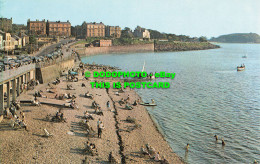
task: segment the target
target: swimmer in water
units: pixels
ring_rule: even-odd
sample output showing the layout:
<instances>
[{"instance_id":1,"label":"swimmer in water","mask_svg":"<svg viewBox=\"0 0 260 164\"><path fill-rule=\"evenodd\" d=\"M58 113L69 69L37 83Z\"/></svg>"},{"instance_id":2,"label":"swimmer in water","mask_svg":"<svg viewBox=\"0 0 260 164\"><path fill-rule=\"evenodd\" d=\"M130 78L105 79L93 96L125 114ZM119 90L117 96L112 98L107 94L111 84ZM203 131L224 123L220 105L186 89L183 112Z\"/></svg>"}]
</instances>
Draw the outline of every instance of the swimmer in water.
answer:
<instances>
[{"instance_id":1,"label":"swimmer in water","mask_svg":"<svg viewBox=\"0 0 260 164\"><path fill-rule=\"evenodd\" d=\"M217 135L213 136L215 137L216 141L218 141L218 136Z\"/></svg>"},{"instance_id":2,"label":"swimmer in water","mask_svg":"<svg viewBox=\"0 0 260 164\"><path fill-rule=\"evenodd\" d=\"M223 138L222 141L222 146L225 146L225 142Z\"/></svg>"},{"instance_id":3,"label":"swimmer in water","mask_svg":"<svg viewBox=\"0 0 260 164\"><path fill-rule=\"evenodd\" d=\"M189 148L189 144L187 144L186 149L187 152Z\"/></svg>"}]
</instances>

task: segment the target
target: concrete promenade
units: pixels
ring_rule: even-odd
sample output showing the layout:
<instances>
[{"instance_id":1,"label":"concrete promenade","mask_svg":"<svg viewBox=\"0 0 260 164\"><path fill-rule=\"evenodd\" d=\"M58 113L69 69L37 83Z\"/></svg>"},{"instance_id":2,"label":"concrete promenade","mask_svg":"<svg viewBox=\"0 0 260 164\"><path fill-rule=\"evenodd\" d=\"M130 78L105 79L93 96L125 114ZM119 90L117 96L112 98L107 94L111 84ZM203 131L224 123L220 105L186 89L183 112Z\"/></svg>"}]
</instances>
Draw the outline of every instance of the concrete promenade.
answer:
<instances>
[{"instance_id":1,"label":"concrete promenade","mask_svg":"<svg viewBox=\"0 0 260 164\"><path fill-rule=\"evenodd\" d=\"M33 63L16 68L11 69L1 72L0 73L0 115L1 115L5 107L9 108L10 107L10 103L11 101L15 101L17 96L19 96L23 90L23 86L29 82L29 81L37 79L36 78L36 68L41 68L60 63L69 59L73 59L71 55L72 51L67 51L68 46L69 46L74 43L71 43L66 45L62 47L63 58L59 57L59 58L49 62ZM50 49L53 49L57 44L53 45L49 45ZM40 52L36 54L39 55L44 55L41 53L45 51L43 51ZM60 43L58 44L64 43L64 41ZM6 98L6 102L5 104L5 100Z\"/></svg>"}]
</instances>

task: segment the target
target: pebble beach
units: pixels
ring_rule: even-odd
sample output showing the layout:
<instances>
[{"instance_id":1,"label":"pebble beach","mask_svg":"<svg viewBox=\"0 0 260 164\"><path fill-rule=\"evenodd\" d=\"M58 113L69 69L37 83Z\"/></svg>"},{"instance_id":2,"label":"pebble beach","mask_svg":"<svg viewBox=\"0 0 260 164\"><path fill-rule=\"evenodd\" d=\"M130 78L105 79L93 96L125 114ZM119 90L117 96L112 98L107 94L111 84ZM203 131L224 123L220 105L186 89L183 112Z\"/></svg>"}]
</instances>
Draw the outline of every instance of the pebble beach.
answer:
<instances>
[{"instance_id":1,"label":"pebble beach","mask_svg":"<svg viewBox=\"0 0 260 164\"><path fill-rule=\"evenodd\" d=\"M70 99L58 100L55 95L69 94L76 96L75 102L79 109L68 108L51 105L47 105L43 103L39 106L35 106L31 104L22 103L21 108L17 113L21 111L24 113L27 126L27 130L18 128L14 130L10 125L10 119L5 119L1 122L0 129L0 141L1 145L0 150L1 154L0 159L0 163L109 163L109 155L111 151L116 163L161 163L155 161L150 157L141 153L140 149L147 144L153 147L155 151L160 153L160 158L165 159L170 163L183 163L181 159L175 154L155 125L145 107L139 104L134 106L132 110L125 109L125 105L120 105L118 100L129 98L128 103L132 104L141 97L133 90L128 87L118 94L119 89L92 88L89 82L97 81L114 82L118 82L119 79L105 78L107 79L89 77L87 81L81 73L77 76L78 82L72 82L63 77L60 78L60 83L56 85L52 84L42 84L38 85L32 90L23 92L17 99L23 101L33 100L35 91L40 91L43 96L37 99L41 102L46 102L56 104L66 104ZM83 116L86 111L91 114L94 119L87 122L94 131L90 134L82 123L85 120ZM65 122L54 122L47 119L47 115L54 116L60 110L64 114ZM97 137L97 121L100 119L103 123L104 127L101 138ZM86 142L95 144L94 155L86 152ZM97 115L92 107L93 100L97 103L102 111L104 115ZM86 92L93 95L93 99L87 98L84 96ZM52 136L46 137L44 130L45 128ZM135 122L128 122L127 117L133 119ZM67 85L71 85L73 89L68 91ZM106 107L109 100L110 108Z\"/></svg>"}]
</instances>

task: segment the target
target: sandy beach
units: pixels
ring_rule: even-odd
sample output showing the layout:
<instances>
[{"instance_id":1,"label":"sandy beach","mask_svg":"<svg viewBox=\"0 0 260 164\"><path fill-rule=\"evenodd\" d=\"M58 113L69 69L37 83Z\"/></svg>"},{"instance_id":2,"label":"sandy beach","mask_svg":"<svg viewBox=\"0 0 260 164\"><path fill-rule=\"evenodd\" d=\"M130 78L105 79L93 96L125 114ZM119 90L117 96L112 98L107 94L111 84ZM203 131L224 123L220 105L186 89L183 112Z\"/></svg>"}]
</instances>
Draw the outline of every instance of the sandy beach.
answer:
<instances>
[{"instance_id":1,"label":"sandy beach","mask_svg":"<svg viewBox=\"0 0 260 164\"><path fill-rule=\"evenodd\" d=\"M0 163L84 163L107 163L110 151L118 163L158 163L151 159L147 156L143 156L140 151L141 146L148 144L154 148L156 152L160 152L160 157L163 157L171 163L183 163L180 158L176 155L162 136L157 129L144 106L138 105L134 106L133 110L126 110L124 104L121 107L118 102L121 98L126 99L129 94L129 103L133 104L135 100L140 99L136 92L128 88L118 95L114 93L119 90L110 88L109 90L95 88L91 88L90 81L97 81L102 80L95 78L89 78L89 80L85 80L83 75L78 75L79 82L68 82L65 77L61 77L61 83L57 85L53 85L53 90L46 84L37 85L34 90L24 92L18 99L21 100L32 100L34 92L42 90L42 94L48 98L38 98L42 102L65 103L70 99L58 100L54 98L56 94L71 94L77 97L75 100L80 109L63 108L47 105L36 106L21 104L22 108L21 111L25 113L25 121L29 130L19 129L15 130L10 127L10 119L4 119L0 126L1 160ZM83 121L84 112L87 111L93 116L94 120L89 120L90 125L94 131L91 135L87 133L86 128L79 123ZM53 117L59 109L63 112L67 122L54 122L46 120L46 116L50 113ZM85 151L86 142L95 143L95 155L91 155ZM97 138L97 122L100 118L105 127L102 134L101 138ZM93 101L99 104L104 115L96 115L94 110L91 106ZM128 116L137 120L135 124L126 122ZM87 91L94 96L93 100L83 96ZM45 127L52 136L50 137L44 137L44 131ZM67 84L71 85L76 90L67 90ZM108 109L106 104L110 100L111 107ZM117 80L107 79L102 79L104 81L108 81L112 82ZM48 93L46 89L50 89L56 93ZM81 86L84 82L84 87Z\"/></svg>"}]
</instances>

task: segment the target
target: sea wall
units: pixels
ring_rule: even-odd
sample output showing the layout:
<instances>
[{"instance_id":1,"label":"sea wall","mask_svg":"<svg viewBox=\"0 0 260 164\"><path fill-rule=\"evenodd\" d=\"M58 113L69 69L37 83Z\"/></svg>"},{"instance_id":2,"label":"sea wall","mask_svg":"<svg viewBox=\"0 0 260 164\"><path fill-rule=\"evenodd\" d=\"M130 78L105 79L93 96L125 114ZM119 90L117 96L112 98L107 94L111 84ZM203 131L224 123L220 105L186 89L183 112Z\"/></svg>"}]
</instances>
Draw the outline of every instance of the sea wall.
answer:
<instances>
[{"instance_id":1,"label":"sea wall","mask_svg":"<svg viewBox=\"0 0 260 164\"><path fill-rule=\"evenodd\" d=\"M212 44L208 42L158 42L160 43L155 43L154 50L155 51L157 52L162 51L185 51L198 50L202 50L211 49L220 48L220 46Z\"/></svg>"},{"instance_id":2,"label":"sea wall","mask_svg":"<svg viewBox=\"0 0 260 164\"><path fill-rule=\"evenodd\" d=\"M147 52L153 52L154 50L154 44L141 44L139 45L132 45L120 46L102 47L89 47L77 48L76 50L80 55L85 56L89 56L99 54L117 53L130 53Z\"/></svg>"},{"instance_id":3,"label":"sea wall","mask_svg":"<svg viewBox=\"0 0 260 164\"><path fill-rule=\"evenodd\" d=\"M38 79L40 83L47 83L60 76L60 73L64 70L66 70L74 67L74 59L71 59L57 63L53 65L48 66L40 68L36 68L36 79Z\"/></svg>"}]
</instances>

